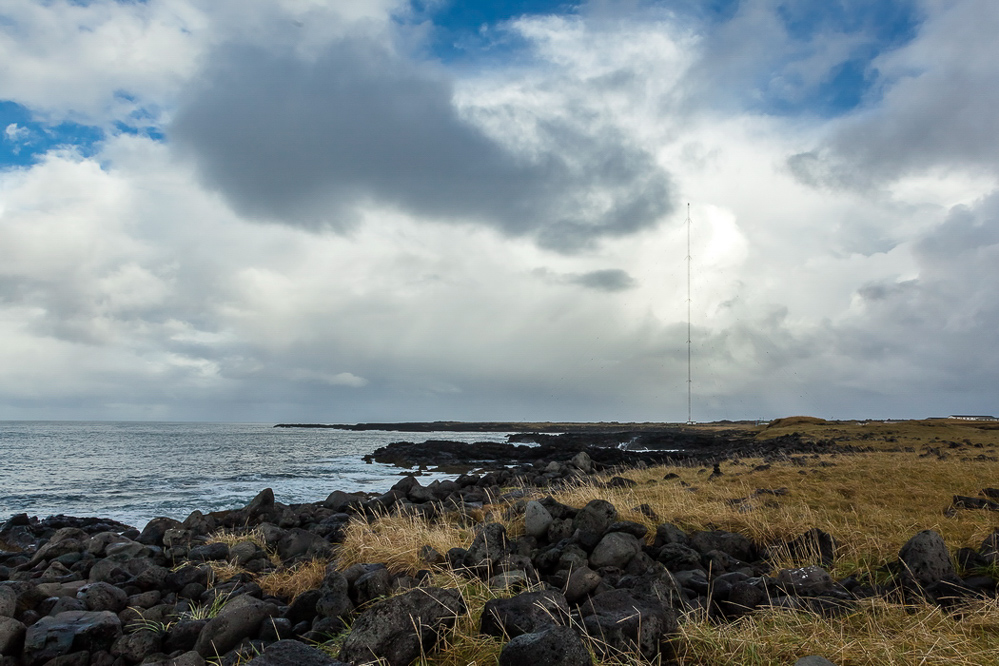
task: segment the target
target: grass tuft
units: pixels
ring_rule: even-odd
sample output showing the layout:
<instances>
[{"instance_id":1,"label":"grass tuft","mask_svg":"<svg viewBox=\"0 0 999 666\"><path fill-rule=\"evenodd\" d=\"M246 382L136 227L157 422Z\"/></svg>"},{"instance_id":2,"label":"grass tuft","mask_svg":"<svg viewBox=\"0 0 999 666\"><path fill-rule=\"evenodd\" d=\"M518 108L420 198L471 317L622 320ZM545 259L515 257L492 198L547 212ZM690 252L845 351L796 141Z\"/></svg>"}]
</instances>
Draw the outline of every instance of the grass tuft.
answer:
<instances>
[{"instance_id":1,"label":"grass tuft","mask_svg":"<svg viewBox=\"0 0 999 666\"><path fill-rule=\"evenodd\" d=\"M301 594L319 587L325 575L328 562L323 560L311 560L306 562L299 563L287 568L261 575L256 580L265 594L280 597L290 603Z\"/></svg>"}]
</instances>

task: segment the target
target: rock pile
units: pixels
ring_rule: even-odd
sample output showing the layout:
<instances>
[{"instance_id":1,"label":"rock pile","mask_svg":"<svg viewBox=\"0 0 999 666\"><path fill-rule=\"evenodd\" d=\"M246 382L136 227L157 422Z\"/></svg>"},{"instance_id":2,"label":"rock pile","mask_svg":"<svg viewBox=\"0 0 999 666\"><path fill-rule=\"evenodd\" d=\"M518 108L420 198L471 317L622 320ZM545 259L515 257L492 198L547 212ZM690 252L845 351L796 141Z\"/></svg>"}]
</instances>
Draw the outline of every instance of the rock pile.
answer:
<instances>
[{"instance_id":1,"label":"rock pile","mask_svg":"<svg viewBox=\"0 0 999 666\"><path fill-rule=\"evenodd\" d=\"M498 473L423 484L408 476L383 495L332 493L323 503L283 505L266 489L241 510L206 514L195 512L184 521L156 518L141 531L110 521L56 517L43 520L14 515L0 529L0 666L125 666L142 665L203 666L206 659L230 666L252 659L256 666L316 666L340 663L303 643L348 631L337 658L354 665L380 659L393 666L405 665L434 650L456 620L468 615L461 591L430 586L428 570L449 568L460 578L493 588L501 597L486 604L478 631L506 642L499 663L590 664L591 651L608 659L623 653L654 659L669 655L669 644L684 611L698 609L719 621L729 621L764 607L806 609L827 615L848 611L858 599L874 595L917 596L948 607L969 596L996 596L996 579L983 575L959 576L941 536L929 530L915 535L877 577L836 580L828 573L837 545L831 536L815 528L786 543L758 544L737 533L718 530L687 532L665 521L651 533L644 524L621 519L616 506L598 499L578 509L548 498L510 498L510 519L523 522L522 536L512 537L500 522L479 523L471 543L441 555L428 546L420 551L428 569L417 576L393 575L382 563L358 564L341 571L330 565L318 587L288 599L266 595L252 576L313 558L332 558L348 521L395 511L434 516L481 506L509 480ZM957 558L962 572L999 566L999 529L976 550L960 550ZM592 459L582 452L539 475L552 480L593 470ZM256 529L267 548L248 540L229 545L208 540L220 528ZM250 573L216 583L212 564L233 561ZM804 566L774 571L769 563L776 552L800 558Z\"/></svg>"}]
</instances>

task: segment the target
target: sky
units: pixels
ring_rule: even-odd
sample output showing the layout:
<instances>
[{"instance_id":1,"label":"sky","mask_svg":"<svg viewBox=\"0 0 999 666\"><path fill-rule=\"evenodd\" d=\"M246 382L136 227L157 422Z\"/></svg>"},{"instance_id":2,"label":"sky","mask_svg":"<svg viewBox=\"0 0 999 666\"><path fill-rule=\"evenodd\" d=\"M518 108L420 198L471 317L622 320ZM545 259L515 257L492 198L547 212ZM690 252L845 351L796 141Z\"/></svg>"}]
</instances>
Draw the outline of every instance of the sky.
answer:
<instances>
[{"instance_id":1,"label":"sky","mask_svg":"<svg viewBox=\"0 0 999 666\"><path fill-rule=\"evenodd\" d=\"M411 420L687 421L689 306L692 419L767 419L800 413L834 419L999 414L999 3L989 0L188 0L5 0L0 6L0 419L360 422Z\"/></svg>"}]
</instances>

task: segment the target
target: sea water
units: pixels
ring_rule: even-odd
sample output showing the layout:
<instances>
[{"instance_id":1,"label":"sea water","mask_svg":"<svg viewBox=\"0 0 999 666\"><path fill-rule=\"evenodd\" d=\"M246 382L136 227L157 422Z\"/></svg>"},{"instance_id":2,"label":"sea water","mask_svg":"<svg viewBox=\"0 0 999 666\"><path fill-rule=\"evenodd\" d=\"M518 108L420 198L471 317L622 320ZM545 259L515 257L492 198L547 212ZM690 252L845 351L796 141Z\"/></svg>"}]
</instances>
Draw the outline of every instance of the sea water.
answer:
<instances>
[{"instance_id":1,"label":"sea water","mask_svg":"<svg viewBox=\"0 0 999 666\"><path fill-rule=\"evenodd\" d=\"M204 512L242 507L264 488L272 487L276 500L285 504L321 501L333 490L383 492L396 482L403 470L389 465L364 463L362 456L392 442L437 439L468 442L483 441L506 441L506 433L348 431L322 428L274 428L272 424L224 423L74 422L0 421L0 524L16 512L43 517L59 514L111 518L141 528L153 517L166 516L182 520L196 509ZM421 479L424 484L446 475L429 475Z\"/></svg>"}]
</instances>

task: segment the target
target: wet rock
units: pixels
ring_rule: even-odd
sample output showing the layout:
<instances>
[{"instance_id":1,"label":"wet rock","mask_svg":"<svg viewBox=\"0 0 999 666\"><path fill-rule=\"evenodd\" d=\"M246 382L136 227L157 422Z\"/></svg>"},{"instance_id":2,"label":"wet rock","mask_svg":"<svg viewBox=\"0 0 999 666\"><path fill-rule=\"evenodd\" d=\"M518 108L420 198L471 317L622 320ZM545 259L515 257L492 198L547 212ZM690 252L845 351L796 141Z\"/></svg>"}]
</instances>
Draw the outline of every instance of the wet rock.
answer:
<instances>
[{"instance_id":1,"label":"wet rock","mask_svg":"<svg viewBox=\"0 0 999 666\"><path fill-rule=\"evenodd\" d=\"M529 664L552 666L591 666L593 662L589 652L579 636L573 629L563 626L550 626L540 631L523 634L514 638L505 645L501 652L499 659L499 666L522 666Z\"/></svg>"},{"instance_id":2,"label":"wet rock","mask_svg":"<svg viewBox=\"0 0 999 666\"><path fill-rule=\"evenodd\" d=\"M296 640L281 640L267 647L261 655L248 662L246 666L349 666L331 658L325 653Z\"/></svg>"},{"instance_id":3,"label":"wet rock","mask_svg":"<svg viewBox=\"0 0 999 666\"><path fill-rule=\"evenodd\" d=\"M420 588L378 603L356 618L340 652L340 659L347 662L362 663L382 658L391 666L407 666L422 654L431 652L436 645L443 630L453 625L459 615L465 613L465 605L460 593L454 590L435 588Z\"/></svg>"},{"instance_id":4,"label":"wet rock","mask_svg":"<svg viewBox=\"0 0 999 666\"><path fill-rule=\"evenodd\" d=\"M549 590L525 593L506 599L494 599L487 602L483 611L480 626L480 632L488 635L513 637L526 633L533 633L548 625L567 625L569 620L569 608L565 597L560 592Z\"/></svg>"},{"instance_id":5,"label":"wet rock","mask_svg":"<svg viewBox=\"0 0 999 666\"><path fill-rule=\"evenodd\" d=\"M24 650L37 662L79 651L89 651L108 650L123 632L119 618L113 612L71 611L51 617L43 617L26 629Z\"/></svg>"}]
</instances>

